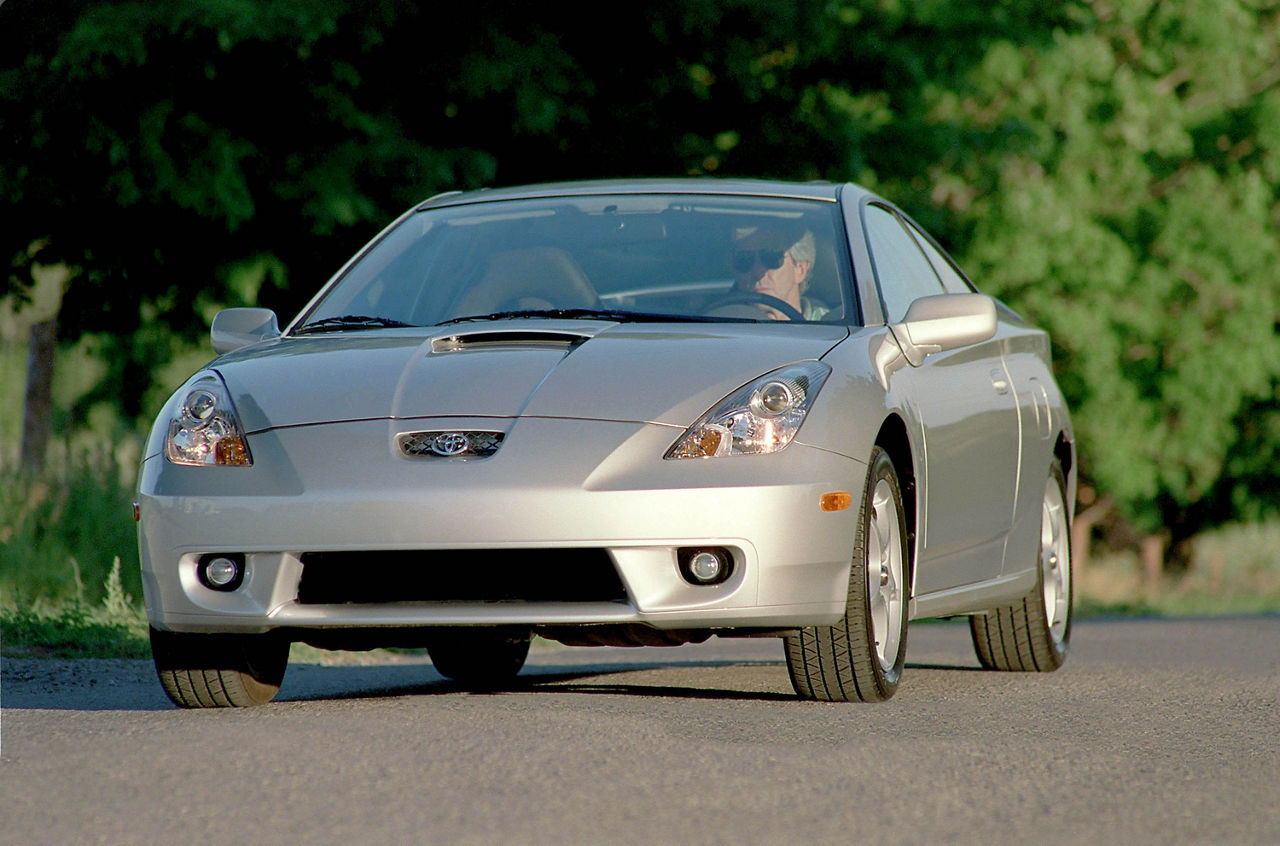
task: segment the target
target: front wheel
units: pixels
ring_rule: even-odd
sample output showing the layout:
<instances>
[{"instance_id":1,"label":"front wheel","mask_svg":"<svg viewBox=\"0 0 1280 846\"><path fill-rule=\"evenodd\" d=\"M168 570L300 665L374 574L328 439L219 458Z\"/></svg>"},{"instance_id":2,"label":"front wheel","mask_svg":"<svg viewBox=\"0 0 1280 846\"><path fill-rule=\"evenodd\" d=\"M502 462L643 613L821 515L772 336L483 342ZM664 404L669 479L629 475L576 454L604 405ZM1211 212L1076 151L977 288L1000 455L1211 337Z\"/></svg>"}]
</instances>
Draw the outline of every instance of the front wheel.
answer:
<instances>
[{"instance_id":1,"label":"front wheel","mask_svg":"<svg viewBox=\"0 0 1280 846\"><path fill-rule=\"evenodd\" d=\"M1066 504L1066 483L1060 464L1055 460L1050 469L1043 500L1036 587L1019 602L970 617L971 634L978 659L983 668L1006 671L1055 671L1065 662L1069 646L1073 597L1069 520Z\"/></svg>"},{"instance_id":2,"label":"front wheel","mask_svg":"<svg viewBox=\"0 0 1280 846\"><path fill-rule=\"evenodd\" d=\"M276 634L191 634L167 632L151 627L150 638L154 663L162 686L171 701L184 708L244 707L264 704L272 699L280 688L287 667L290 643Z\"/></svg>"},{"instance_id":3,"label":"front wheel","mask_svg":"<svg viewBox=\"0 0 1280 846\"><path fill-rule=\"evenodd\" d=\"M807 627L785 638L787 664L795 692L804 699L873 702L888 700L896 691L902 672L906 650L909 561L906 520L896 473L889 455L877 446L872 453L856 534L844 619L833 626Z\"/></svg>"}]
</instances>

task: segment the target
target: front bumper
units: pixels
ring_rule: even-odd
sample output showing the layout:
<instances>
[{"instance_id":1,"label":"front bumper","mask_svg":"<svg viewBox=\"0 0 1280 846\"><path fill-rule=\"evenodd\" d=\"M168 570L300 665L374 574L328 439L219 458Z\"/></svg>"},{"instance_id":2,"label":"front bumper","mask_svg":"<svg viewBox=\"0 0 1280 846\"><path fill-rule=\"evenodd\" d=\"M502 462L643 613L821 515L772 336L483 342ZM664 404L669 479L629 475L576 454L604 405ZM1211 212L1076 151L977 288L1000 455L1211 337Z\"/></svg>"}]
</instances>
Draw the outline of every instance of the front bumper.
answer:
<instances>
[{"instance_id":1,"label":"front bumper","mask_svg":"<svg viewBox=\"0 0 1280 846\"><path fill-rule=\"evenodd\" d=\"M249 435L253 467L179 467L154 454L143 462L139 487L141 561L148 618L157 628L186 632L261 632L277 628L342 628L489 625L647 624L660 629L775 627L833 624L844 612L849 566L865 464L797 441L777 455L665 461L660 458L682 430L662 425L538 418L440 418L362 421L271 430ZM486 550L486 555L561 548L604 549L625 589L624 601L396 601L314 604L298 601L304 553L416 550ZM474 460L408 459L395 450L395 436L407 430L504 428L507 439L495 456ZM732 552L734 572L722 585L697 586L683 580L676 561L679 547L716 546ZM196 563L206 553L240 553L245 557L246 578L235 592L217 592L199 582ZM854 507L835 513L819 509L821 494L839 490L852 492Z\"/></svg>"}]
</instances>

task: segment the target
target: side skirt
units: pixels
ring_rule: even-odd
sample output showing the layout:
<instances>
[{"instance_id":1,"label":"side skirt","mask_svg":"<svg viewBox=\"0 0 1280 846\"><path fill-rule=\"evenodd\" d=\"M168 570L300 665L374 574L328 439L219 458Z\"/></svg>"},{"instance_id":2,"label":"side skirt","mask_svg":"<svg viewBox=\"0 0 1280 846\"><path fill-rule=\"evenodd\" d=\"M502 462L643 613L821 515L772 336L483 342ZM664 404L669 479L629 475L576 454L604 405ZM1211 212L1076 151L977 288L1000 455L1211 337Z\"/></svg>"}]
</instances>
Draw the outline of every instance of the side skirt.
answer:
<instances>
[{"instance_id":1,"label":"side skirt","mask_svg":"<svg viewBox=\"0 0 1280 846\"><path fill-rule=\"evenodd\" d=\"M912 598L909 611L910 620L979 612L1019 600L1036 586L1037 571L1033 567L1018 573L1003 576L971 585L939 591Z\"/></svg>"}]
</instances>

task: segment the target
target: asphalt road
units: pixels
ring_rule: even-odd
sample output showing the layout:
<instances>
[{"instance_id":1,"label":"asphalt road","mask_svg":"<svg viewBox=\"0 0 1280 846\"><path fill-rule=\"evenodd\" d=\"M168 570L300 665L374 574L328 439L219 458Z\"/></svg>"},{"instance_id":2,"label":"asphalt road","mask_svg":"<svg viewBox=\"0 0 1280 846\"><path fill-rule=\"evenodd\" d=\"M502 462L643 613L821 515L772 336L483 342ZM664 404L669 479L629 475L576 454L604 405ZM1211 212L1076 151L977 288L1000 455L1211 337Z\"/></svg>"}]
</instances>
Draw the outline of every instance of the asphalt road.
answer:
<instances>
[{"instance_id":1,"label":"asphalt road","mask_svg":"<svg viewBox=\"0 0 1280 846\"><path fill-rule=\"evenodd\" d=\"M0 843L735 843L1280 843L1280 617L1189 621L1089 621L1077 625L1067 666L1047 676L979 671L963 624L916 625L909 634L908 669L896 698L872 707L801 702L791 697L779 640L719 641L680 649L537 649L518 687L498 694L470 694L441 679L423 660L349 666L292 665L278 701L260 709L180 712L165 700L148 662L7 660L0 669Z\"/></svg>"}]
</instances>

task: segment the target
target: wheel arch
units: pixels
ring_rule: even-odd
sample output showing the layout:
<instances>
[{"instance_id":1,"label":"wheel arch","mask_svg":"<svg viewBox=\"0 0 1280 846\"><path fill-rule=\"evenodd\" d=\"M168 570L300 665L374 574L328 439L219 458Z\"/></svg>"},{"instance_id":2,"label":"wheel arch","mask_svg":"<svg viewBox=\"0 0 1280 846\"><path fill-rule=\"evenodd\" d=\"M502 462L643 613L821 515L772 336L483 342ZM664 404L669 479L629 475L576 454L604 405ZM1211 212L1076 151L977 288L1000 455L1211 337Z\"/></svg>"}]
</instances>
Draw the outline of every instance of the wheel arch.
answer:
<instances>
[{"instance_id":1,"label":"wheel arch","mask_svg":"<svg viewBox=\"0 0 1280 846\"><path fill-rule=\"evenodd\" d=\"M1075 463L1075 447L1065 431L1059 431L1053 450L1054 457L1061 465L1067 488L1067 509L1069 526L1074 523L1074 510L1077 481Z\"/></svg>"},{"instance_id":2,"label":"wheel arch","mask_svg":"<svg viewBox=\"0 0 1280 846\"><path fill-rule=\"evenodd\" d=\"M911 446L905 422L896 414L891 414L884 420L876 437L875 445L881 447L889 455L897 475L907 524L908 575L906 581L914 594L915 563L918 522L917 481Z\"/></svg>"}]
</instances>

